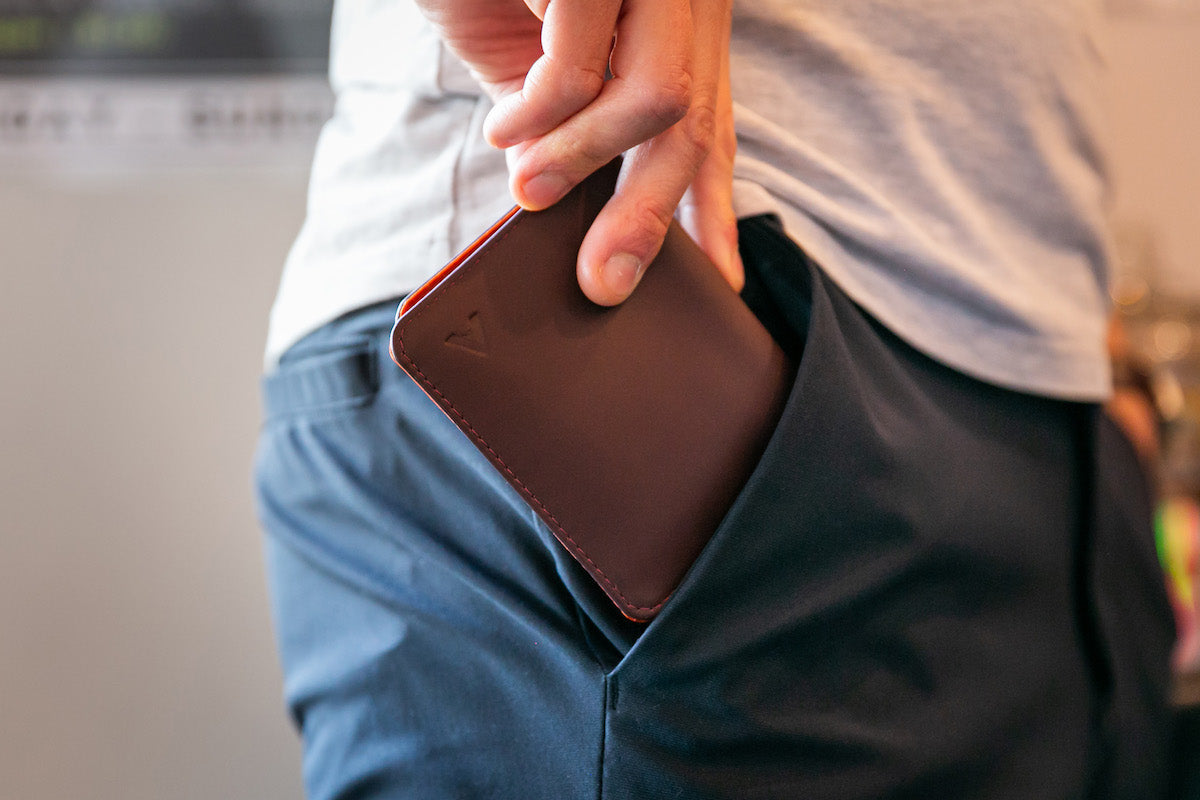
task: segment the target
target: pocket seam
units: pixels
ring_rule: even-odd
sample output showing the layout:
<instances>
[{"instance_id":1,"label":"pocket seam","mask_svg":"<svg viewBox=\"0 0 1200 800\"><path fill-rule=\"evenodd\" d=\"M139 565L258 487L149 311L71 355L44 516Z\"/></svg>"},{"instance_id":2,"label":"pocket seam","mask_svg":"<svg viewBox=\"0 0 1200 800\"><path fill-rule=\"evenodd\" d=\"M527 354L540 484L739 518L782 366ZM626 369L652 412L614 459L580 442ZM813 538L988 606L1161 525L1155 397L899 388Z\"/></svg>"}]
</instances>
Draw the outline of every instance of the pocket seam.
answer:
<instances>
[{"instance_id":1,"label":"pocket seam","mask_svg":"<svg viewBox=\"0 0 1200 800\"><path fill-rule=\"evenodd\" d=\"M380 389L380 374L375 342L370 336L358 336L312 345L311 350L286 354L275 371L262 378L263 425L307 416L314 420L327 419L372 404ZM346 378L317 387L304 381L306 377L317 373L344 374Z\"/></svg>"}]
</instances>

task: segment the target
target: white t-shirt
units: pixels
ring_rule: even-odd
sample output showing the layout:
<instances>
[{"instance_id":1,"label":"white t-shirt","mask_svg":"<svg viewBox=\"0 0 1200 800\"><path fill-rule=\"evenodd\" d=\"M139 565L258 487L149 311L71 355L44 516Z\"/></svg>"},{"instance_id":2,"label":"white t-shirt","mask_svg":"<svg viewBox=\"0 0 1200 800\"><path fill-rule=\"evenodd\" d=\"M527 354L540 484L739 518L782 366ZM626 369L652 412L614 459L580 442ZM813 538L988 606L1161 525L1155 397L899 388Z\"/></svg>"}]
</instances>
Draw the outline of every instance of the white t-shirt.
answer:
<instances>
[{"instance_id":1,"label":"white t-shirt","mask_svg":"<svg viewBox=\"0 0 1200 800\"><path fill-rule=\"evenodd\" d=\"M851 297L902 338L940 362L1000 386L1058 397L1095 400L1107 395L1109 379L1104 339L1108 258L1107 193L1100 132L1098 6L1096 0L806 0L736 1L731 61L739 150L735 165L735 205L739 216L776 212L789 233ZM300 336L355 308L404 294L434 272L511 206L503 155L485 145L480 130L490 102L408 0L337 0L334 19L330 76L339 102L322 134L312 171L307 220L290 254L271 318L267 368Z\"/></svg>"}]
</instances>

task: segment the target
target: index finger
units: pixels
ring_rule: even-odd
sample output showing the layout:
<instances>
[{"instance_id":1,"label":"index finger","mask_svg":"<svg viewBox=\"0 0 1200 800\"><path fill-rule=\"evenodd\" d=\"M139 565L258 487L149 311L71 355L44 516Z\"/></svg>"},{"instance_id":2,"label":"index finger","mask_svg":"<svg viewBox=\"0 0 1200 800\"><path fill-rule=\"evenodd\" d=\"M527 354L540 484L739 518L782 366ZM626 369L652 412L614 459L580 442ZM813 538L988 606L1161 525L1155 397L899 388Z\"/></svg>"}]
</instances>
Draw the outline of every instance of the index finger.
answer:
<instances>
[{"instance_id":1,"label":"index finger","mask_svg":"<svg viewBox=\"0 0 1200 800\"><path fill-rule=\"evenodd\" d=\"M574 185L619 154L651 140L681 120L698 100L694 68L693 20L688 0L626 0L618 26L618 38L612 57L612 75L594 101L549 132L528 142L510 173L510 187L519 204L528 209L545 208L557 201ZM679 190L680 195L701 161L699 152ZM680 197L674 196L671 209Z\"/></svg>"},{"instance_id":2,"label":"index finger","mask_svg":"<svg viewBox=\"0 0 1200 800\"><path fill-rule=\"evenodd\" d=\"M501 100L488 116L484 130L485 136L492 146L505 148L539 136L553 129L593 101L602 90L622 0L526 0L530 9L543 20L541 35L543 55L529 69L521 89Z\"/></svg>"}]
</instances>

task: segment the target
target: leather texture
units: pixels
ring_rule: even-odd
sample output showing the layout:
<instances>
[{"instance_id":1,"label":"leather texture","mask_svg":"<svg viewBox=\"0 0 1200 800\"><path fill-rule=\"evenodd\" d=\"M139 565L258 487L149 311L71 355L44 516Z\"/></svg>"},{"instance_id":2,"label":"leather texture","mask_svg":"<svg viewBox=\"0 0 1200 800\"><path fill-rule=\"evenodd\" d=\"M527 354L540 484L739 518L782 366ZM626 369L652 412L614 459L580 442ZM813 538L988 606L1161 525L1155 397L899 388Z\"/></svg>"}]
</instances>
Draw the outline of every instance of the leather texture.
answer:
<instances>
[{"instance_id":1,"label":"leather texture","mask_svg":"<svg viewBox=\"0 0 1200 800\"><path fill-rule=\"evenodd\" d=\"M686 233L673 222L661 251L628 302L610 309L591 304L578 288L575 264L584 233L614 189L618 168L616 161L590 177L556 205L541 212L512 211L403 305L391 337L392 356L516 489L627 618L647 622L657 614L717 528L757 464L782 411L795 371L781 349Z\"/></svg>"}]
</instances>

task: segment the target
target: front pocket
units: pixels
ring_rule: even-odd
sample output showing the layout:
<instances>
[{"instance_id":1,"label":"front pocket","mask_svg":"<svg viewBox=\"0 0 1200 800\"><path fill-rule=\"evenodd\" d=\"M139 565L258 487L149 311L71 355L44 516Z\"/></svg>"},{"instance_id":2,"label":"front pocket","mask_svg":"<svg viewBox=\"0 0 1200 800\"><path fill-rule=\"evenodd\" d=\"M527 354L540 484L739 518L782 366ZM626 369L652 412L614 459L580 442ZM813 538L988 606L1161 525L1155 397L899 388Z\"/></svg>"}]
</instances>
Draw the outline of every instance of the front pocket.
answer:
<instances>
[{"instance_id":1,"label":"front pocket","mask_svg":"<svg viewBox=\"0 0 1200 800\"><path fill-rule=\"evenodd\" d=\"M810 397L822 391L820 372L831 350L836 350L838 338L837 321L817 268L793 242L767 222L761 228L762 236L755 235L758 253L769 257L776 274L762 284L771 286L774 304L798 306L789 311L793 320L803 320L806 327L795 331L792 341L801 345L796 373L778 421L756 465L714 533L654 620L639 629L617 628L628 634L612 641L625 654L611 674L614 675L628 659L656 661L681 645L677 637L687 639L712 624L714 606L738 606L744 598L734 598L730 587L742 582L753 583L752 570L739 563L739 543L745 518L758 507L780 503L782 493L797 489L791 478L780 478L791 471L780 467L790 462L813 424ZM748 273L765 263L747 262Z\"/></svg>"},{"instance_id":2,"label":"front pocket","mask_svg":"<svg viewBox=\"0 0 1200 800\"><path fill-rule=\"evenodd\" d=\"M822 346L822 329L835 323L826 321L833 311L819 299L814 305L810 342L803 353L788 397L779 420L755 468L713 535L660 613L647 627L634 647L642 650L663 626L691 628L695 621L687 618L701 613L711 604L727 604L721 595L727 592L730 581L721 579L713 573L739 572L737 537L745 534L739 528L750 506L779 502L781 494L795 487L780 479L780 465L787 462L811 424L809 398L820 378L811 351Z\"/></svg>"},{"instance_id":3,"label":"front pocket","mask_svg":"<svg viewBox=\"0 0 1200 800\"><path fill-rule=\"evenodd\" d=\"M739 221L742 255L746 267L747 283L743 300L788 356L796 370L791 383L777 402L775 427L766 438L756 464L738 493L724 510L724 517L666 602L660 616L673 614L670 609L691 591L691 585L705 580L707 554L714 550L729 522L747 502L753 488L782 444L780 429L788 419L799 414L802 407L803 384L809 381L804 351L812 310L815 267L807 256L786 236L775 217L765 215ZM617 613L613 604L601 601L576 571L568 566L565 570L572 594L615 649L622 655L628 652L640 638L659 627L658 619L648 623L630 623Z\"/></svg>"},{"instance_id":4,"label":"front pocket","mask_svg":"<svg viewBox=\"0 0 1200 800\"><path fill-rule=\"evenodd\" d=\"M305 415L329 415L361 407L370 403L379 390L378 361L374 337L363 334L341 337L322 337L319 330L313 339L304 340L286 353L276 370L264 377L262 383L265 423Z\"/></svg>"}]
</instances>

